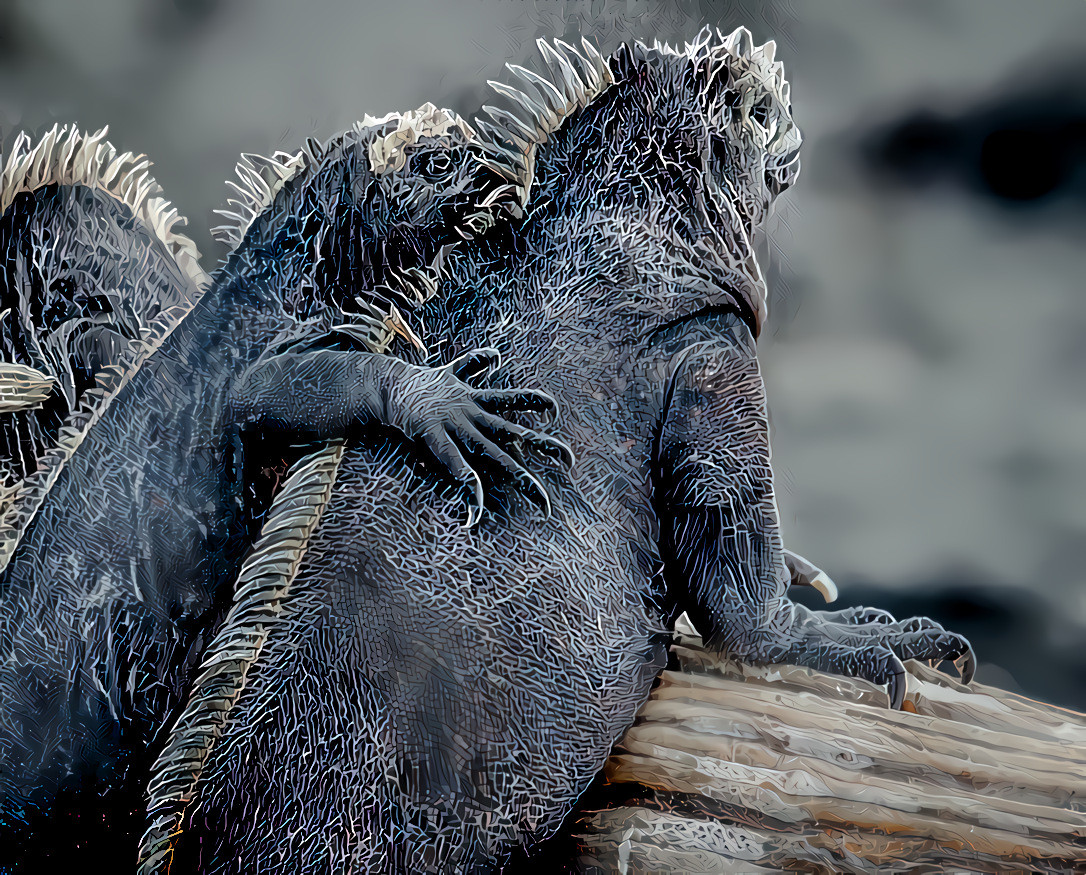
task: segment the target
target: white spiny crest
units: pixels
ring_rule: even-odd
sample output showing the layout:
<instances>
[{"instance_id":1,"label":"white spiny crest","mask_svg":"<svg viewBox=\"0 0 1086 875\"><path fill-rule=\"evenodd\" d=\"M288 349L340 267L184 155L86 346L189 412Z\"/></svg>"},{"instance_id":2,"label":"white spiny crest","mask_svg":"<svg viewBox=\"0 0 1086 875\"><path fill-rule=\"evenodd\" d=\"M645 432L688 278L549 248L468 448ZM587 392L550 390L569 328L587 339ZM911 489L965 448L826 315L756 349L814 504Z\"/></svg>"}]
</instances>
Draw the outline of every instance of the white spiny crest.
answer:
<instances>
[{"instance_id":1,"label":"white spiny crest","mask_svg":"<svg viewBox=\"0 0 1086 875\"><path fill-rule=\"evenodd\" d=\"M427 102L417 109L404 113L390 113L379 119L366 115L355 129L391 124L395 125L388 133L372 139L369 145L369 153L371 168L376 175L402 169L406 161L406 150L422 138L451 137L457 132L467 141L474 139L476 133L469 124L452 110L436 107L433 103Z\"/></svg>"},{"instance_id":2,"label":"white spiny crest","mask_svg":"<svg viewBox=\"0 0 1086 875\"><path fill-rule=\"evenodd\" d=\"M535 151L569 116L591 103L614 82L609 63L587 39L582 39L580 50L558 39L551 42L541 39L536 42L550 73L549 78L516 65L506 65L518 81L517 86L490 80L492 88L511 103L510 108L483 107L486 119L476 119L483 153L480 160L512 185L522 205L527 202L533 175ZM800 143L799 133L791 119L789 107L789 88L780 63L775 61L776 44L772 41L757 47L749 30L741 27L727 35L706 27L680 50L657 41L652 50L658 54L685 57L706 70L708 83L723 73L742 97L740 112L743 127L756 146L779 158L793 153ZM765 125L750 117L755 103L764 97L771 108ZM723 115L723 107L710 107L710 114Z\"/></svg>"},{"instance_id":3,"label":"white spiny crest","mask_svg":"<svg viewBox=\"0 0 1086 875\"><path fill-rule=\"evenodd\" d=\"M710 117L721 129L727 127L731 111L737 111L740 131L753 141L753 145L764 150L771 159L792 156L801 143L800 134L791 117L789 84L784 76L783 65L775 60L776 44L772 39L761 46L756 46L749 31L742 26L727 36L717 29L718 44L712 45L712 33L707 26L692 43L687 43L685 55L706 71L707 88L719 75L726 74L729 80L722 84L739 95L739 102L734 108L718 103L708 108ZM765 118L760 121L751 116L757 105L765 110Z\"/></svg>"},{"instance_id":4,"label":"white spiny crest","mask_svg":"<svg viewBox=\"0 0 1086 875\"><path fill-rule=\"evenodd\" d=\"M234 249L240 243L251 224L272 202L285 183L307 166L308 155L303 151L294 154L278 151L269 157L245 152L235 167L238 181L228 180L227 184L238 196L228 199L226 208L214 211L222 216L228 221L212 229L212 237Z\"/></svg>"},{"instance_id":5,"label":"white spiny crest","mask_svg":"<svg viewBox=\"0 0 1086 875\"><path fill-rule=\"evenodd\" d=\"M162 190L149 172L151 162L144 156L118 152L106 139L108 126L90 135L74 125L55 125L35 144L26 132L21 132L5 162L0 180L0 214L7 210L19 194L32 192L46 185L81 185L101 191L125 204L133 213L167 249L187 277L199 288L207 282L207 276L199 264L199 254L193 241L177 229L187 222L160 194Z\"/></svg>"},{"instance_id":6,"label":"white spiny crest","mask_svg":"<svg viewBox=\"0 0 1086 875\"><path fill-rule=\"evenodd\" d=\"M519 81L517 87L491 79L488 84L511 103L511 109L483 106L487 119L476 119L476 126L481 133L481 162L507 181L521 206L527 203L534 171L535 150L572 114L595 100L614 81L608 62L593 45L583 38L580 51L559 39L549 43L539 38L537 46L550 71L550 78L513 64L506 66Z\"/></svg>"}]
</instances>

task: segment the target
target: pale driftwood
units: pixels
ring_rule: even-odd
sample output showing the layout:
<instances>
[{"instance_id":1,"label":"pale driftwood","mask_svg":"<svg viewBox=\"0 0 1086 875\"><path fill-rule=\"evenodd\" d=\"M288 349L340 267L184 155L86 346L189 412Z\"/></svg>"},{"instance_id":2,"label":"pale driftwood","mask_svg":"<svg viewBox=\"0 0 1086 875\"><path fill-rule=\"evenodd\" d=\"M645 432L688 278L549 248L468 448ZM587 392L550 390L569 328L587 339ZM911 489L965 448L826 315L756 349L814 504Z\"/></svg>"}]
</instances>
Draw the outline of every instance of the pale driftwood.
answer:
<instances>
[{"instance_id":1,"label":"pale driftwood","mask_svg":"<svg viewBox=\"0 0 1086 875\"><path fill-rule=\"evenodd\" d=\"M682 670L667 672L607 765L606 775L617 806L584 813L577 824L584 868L618 872L748 872L794 870L809 872L1086 871L1086 716L979 684L966 687L924 665L909 663L909 689L904 712L889 711L885 691L867 683L791 667L749 668L707 652L688 626L674 647Z\"/></svg>"}]
</instances>

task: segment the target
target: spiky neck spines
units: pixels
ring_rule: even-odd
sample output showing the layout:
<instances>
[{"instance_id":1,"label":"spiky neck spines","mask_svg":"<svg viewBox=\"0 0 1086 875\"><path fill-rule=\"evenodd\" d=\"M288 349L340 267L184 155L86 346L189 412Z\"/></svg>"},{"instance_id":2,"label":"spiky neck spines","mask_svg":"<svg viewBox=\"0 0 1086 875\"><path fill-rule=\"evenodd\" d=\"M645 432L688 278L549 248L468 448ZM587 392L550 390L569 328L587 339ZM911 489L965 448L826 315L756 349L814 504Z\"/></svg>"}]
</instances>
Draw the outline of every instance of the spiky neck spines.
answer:
<instances>
[{"instance_id":1,"label":"spiky neck spines","mask_svg":"<svg viewBox=\"0 0 1086 875\"><path fill-rule=\"evenodd\" d=\"M480 161L501 177L522 206L527 203L534 175L534 164L537 149L574 114L594 101L614 81L609 64L587 39L582 40L583 52L558 39L552 44L540 38L536 43L551 71L547 78L517 65L506 65L518 80L518 88L492 79L489 84L510 103L512 110L488 105L483 107L484 117L476 118L475 123L482 135L473 146L480 154Z\"/></svg>"},{"instance_id":2,"label":"spiky neck spines","mask_svg":"<svg viewBox=\"0 0 1086 875\"><path fill-rule=\"evenodd\" d=\"M200 255L193 241L178 230L187 220L161 195L162 189L149 173L151 162L143 155L117 151L106 139L108 126L92 134L85 133L74 125L55 125L36 144L26 131L19 134L4 164L0 187L0 214L4 213L20 193L29 193L49 185L80 185L102 191L126 205L133 213L165 246L194 285L203 287L208 277L199 264Z\"/></svg>"}]
</instances>

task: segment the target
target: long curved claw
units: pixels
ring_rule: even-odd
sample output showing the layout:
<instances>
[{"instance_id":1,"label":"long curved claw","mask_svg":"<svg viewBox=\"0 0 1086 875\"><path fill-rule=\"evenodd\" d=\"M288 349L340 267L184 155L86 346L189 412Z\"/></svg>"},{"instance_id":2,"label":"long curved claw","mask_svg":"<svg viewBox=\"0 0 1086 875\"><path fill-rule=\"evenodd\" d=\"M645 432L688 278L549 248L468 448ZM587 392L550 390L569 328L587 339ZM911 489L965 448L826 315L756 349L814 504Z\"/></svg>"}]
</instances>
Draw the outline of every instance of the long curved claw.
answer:
<instances>
[{"instance_id":1,"label":"long curved claw","mask_svg":"<svg viewBox=\"0 0 1086 875\"><path fill-rule=\"evenodd\" d=\"M790 584L800 586L811 586L819 592L827 603L831 603L837 599L838 595L837 587L829 576L819 568L801 556L784 548L782 553L785 564L790 576Z\"/></svg>"},{"instance_id":2,"label":"long curved claw","mask_svg":"<svg viewBox=\"0 0 1086 875\"><path fill-rule=\"evenodd\" d=\"M907 691L907 673L903 665L898 659L897 664L894 668L893 673L887 683L887 689L890 701L890 706L892 710L901 710L904 702Z\"/></svg>"},{"instance_id":3,"label":"long curved claw","mask_svg":"<svg viewBox=\"0 0 1086 875\"><path fill-rule=\"evenodd\" d=\"M503 419L493 414L484 414L476 419L476 424L486 429L496 441L511 435L567 468L571 468L575 461L572 449L560 439Z\"/></svg>"},{"instance_id":4,"label":"long curved claw","mask_svg":"<svg viewBox=\"0 0 1086 875\"><path fill-rule=\"evenodd\" d=\"M555 437L537 432L533 432L524 436L525 440L540 453L549 457L566 469L572 468L575 463L575 457L571 448L563 441Z\"/></svg>"},{"instance_id":5,"label":"long curved claw","mask_svg":"<svg viewBox=\"0 0 1086 875\"><path fill-rule=\"evenodd\" d=\"M954 661L954 664L959 671L961 682L966 685L970 684L975 674L976 664L977 660L973 649L971 645L967 645L966 651Z\"/></svg>"},{"instance_id":6,"label":"long curved claw","mask_svg":"<svg viewBox=\"0 0 1086 875\"><path fill-rule=\"evenodd\" d=\"M455 442L446 431L424 434L423 442L438 461L447 468L450 473L472 497L468 504L468 512L465 527L471 529L482 519L484 500L484 490L481 478L466 460Z\"/></svg>"},{"instance_id":7,"label":"long curved claw","mask_svg":"<svg viewBox=\"0 0 1086 875\"><path fill-rule=\"evenodd\" d=\"M842 667L846 669L845 673L866 679L876 684L886 685L891 710L901 710L908 688L907 673L902 660L891 648L881 643L877 643L858 648L852 651L839 667L829 667L831 671L838 670Z\"/></svg>"},{"instance_id":8,"label":"long curved claw","mask_svg":"<svg viewBox=\"0 0 1086 875\"><path fill-rule=\"evenodd\" d=\"M550 519L552 512L552 508L549 494L541 482L534 475L524 470L518 478L522 485L522 490L526 497L539 508L543 515L544 519Z\"/></svg>"},{"instance_id":9,"label":"long curved claw","mask_svg":"<svg viewBox=\"0 0 1086 875\"><path fill-rule=\"evenodd\" d=\"M457 438L474 454L484 457L504 470L507 481L517 483L524 496L541 510L545 518L549 518L551 513L551 504L549 496L543 484L524 467L519 448L511 445L508 452L473 427L463 427L457 433ZM506 428L514 424L505 422Z\"/></svg>"},{"instance_id":10,"label":"long curved claw","mask_svg":"<svg viewBox=\"0 0 1086 875\"><path fill-rule=\"evenodd\" d=\"M445 365L445 369L454 377L473 386L493 370L500 366L501 359L500 352L496 349L487 347L472 350L462 355Z\"/></svg>"}]
</instances>

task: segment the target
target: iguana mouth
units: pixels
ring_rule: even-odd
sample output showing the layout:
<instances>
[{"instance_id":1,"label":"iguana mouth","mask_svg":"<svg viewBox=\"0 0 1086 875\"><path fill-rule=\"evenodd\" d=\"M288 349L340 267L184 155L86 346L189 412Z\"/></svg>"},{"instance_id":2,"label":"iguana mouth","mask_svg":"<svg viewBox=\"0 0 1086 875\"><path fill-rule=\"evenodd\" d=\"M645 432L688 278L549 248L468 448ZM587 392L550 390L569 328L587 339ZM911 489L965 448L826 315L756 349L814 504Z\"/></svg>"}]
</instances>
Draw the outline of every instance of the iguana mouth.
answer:
<instances>
[{"instance_id":1,"label":"iguana mouth","mask_svg":"<svg viewBox=\"0 0 1086 875\"><path fill-rule=\"evenodd\" d=\"M756 265L753 277L742 271L742 285L727 293L735 300L736 312L748 327L755 340L759 336L761 327L767 315L767 309L766 304L768 292L765 281Z\"/></svg>"},{"instance_id":2,"label":"iguana mouth","mask_svg":"<svg viewBox=\"0 0 1086 875\"><path fill-rule=\"evenodd\" d=\"M729 281L721 284L721 290L735 301L754 337L758 337L761 326L767 317L767 301L768 291L750 237L752 220L741 215L737 206L738 200L731 188L731 183L724 179L728 191L707 189L699 202L708 226L713 230L699 237L693 248L710 264L724 271Z\"/></svg>"},{"instance_id":3,"label":"iguana mouth","mask_svg":"<svg viewBox=\"0 0 1086 875\"><path fill-rule=\"evenodd\" d=\"M753 313L746 307L746 303L740 296L731 296L728 303L714 303L684 314L654 326L648 333L647 338L650 342L660 334L688 323L708 321L716 317L734 316L739 318L751 332L752 336L756 337L753 321Z\"/></svg>"},{"instance_id":4,"label":"iguana mouth","mask_svg":"<svg viewBox=\"0 0 1086 875\"><path fill-rule=\"evenodd\" d=\"M737 314L749 328L753 337L757 338L767 315L766 305L768 290L760 268L747 241L748 257L742 261L735 259L722 260L713 245L721 241L710 238L703 238L694 245L694 250L703 252L715 282L714 287L705 297L706 306L695 310L695 314L710 310L723 308Z\"/></svg>"},{"instance_id":5,"label":"iguana mouth","mask_svg":"<svg viewBox=\"0 0 1086 875\"><path fill-rule=\"evenodd\" d=\"M774 198L795 183L800 171L800 148L797 147L781 158L779 162L774 162L765 170L765 180L767 188Z\"/></svg>"}]
</instances>

